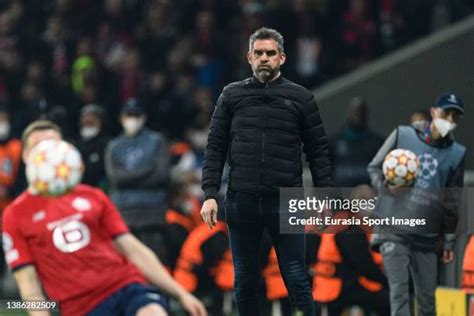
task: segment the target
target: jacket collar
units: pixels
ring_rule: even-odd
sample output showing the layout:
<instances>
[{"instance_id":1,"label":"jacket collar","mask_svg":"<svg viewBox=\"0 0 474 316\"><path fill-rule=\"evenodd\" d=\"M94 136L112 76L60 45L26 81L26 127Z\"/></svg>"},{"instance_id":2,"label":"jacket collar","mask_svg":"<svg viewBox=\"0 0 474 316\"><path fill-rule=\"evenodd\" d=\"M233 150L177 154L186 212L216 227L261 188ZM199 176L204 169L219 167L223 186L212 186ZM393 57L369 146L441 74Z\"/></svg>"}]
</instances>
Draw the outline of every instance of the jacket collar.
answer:
<instances>
[{"instance_id":1,"label":"jacket collar","mask_svg":"<svg viewBox=\"0 0 474 316\"><path fill-rule=\"evenodd\" d=\"M252 80L252 83L258 86L274 86L279 84L283 82L284 79L281 73L280 72L280 76L276 79L270 82L264 83L261 82L257 77L253 76L252 77L251 82Z\"/></svg>"}]
</instances>

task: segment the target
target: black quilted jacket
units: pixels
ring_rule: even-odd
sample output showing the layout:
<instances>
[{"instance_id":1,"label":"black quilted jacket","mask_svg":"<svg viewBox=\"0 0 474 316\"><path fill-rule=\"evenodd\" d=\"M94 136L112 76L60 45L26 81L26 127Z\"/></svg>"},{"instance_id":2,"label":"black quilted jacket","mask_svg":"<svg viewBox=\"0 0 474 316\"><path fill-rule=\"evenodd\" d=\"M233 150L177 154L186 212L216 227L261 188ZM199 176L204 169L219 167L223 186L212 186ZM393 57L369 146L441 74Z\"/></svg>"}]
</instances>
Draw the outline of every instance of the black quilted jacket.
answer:
<instances>
[{"instance_id":1,"label":"black quilted jacket","mask_svg":"<svg viewBox=\"0 0 474 316\"><path fill-rule=\"evenodd\" d=\"M302 187L302 169L301 148L305 152L315 187L325 187L332 186L332 173L328 150L328 140L320 117L318 108L311 92L301 86L281 77L270 83L262 83L253 77L245 80L232 83L225 87L217 102L211 123L203 170L202 185L206 198L216 197L220 184L223 167L228 156L230 167L229 188L233 190L261 194L269 194L276 193L280 187Z\"/></svg>"}]
</instances>

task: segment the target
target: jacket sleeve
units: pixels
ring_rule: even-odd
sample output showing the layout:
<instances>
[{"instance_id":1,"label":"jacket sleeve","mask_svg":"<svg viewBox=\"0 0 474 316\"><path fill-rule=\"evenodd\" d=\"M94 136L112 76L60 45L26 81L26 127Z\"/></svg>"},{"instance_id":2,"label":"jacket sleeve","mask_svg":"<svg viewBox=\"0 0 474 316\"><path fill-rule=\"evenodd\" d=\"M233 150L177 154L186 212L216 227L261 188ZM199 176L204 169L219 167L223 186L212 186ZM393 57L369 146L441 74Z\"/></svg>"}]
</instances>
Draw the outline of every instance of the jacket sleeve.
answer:
<instances>
[{"instance_id":1,"label":"jacket sleeve","mask_svg":"<svg viewBox=\"0 0 474 316\"><path fill-rule=\"evenodd\" d=\"M218 99L211 121L210 128L203 166L202 177L202 188L205 194L205 199L216 198L220 187L223 170L227 155L228 148L230 140L230 134L231 116L228 97L224 90Z\"/></svg>"},{"instance_id":2,"label":"jacket sleeve","mask_svg":"<svg viewBox=\"0 0 474 316\"><path fill-rule=\"evenodd\" d=\"M395 148L397 141L397 137L398 131L396 128L387 138L384 143L378 151L375 156L369 164L367 170L370 177L371 183L376 190L380 190L384 185L384 177L382 169L383 162L386 156L391 150Z\"/></svg>"},{"instance_id":3,"label":"jacket sleeve","mask_svg":"<svg viewBox=\"0 0 474 316\"><path fill-rule=\"evenodd\" d=\"M317 104L316 103L312 94L311 93L310 99L304 102L304 116L302 136L303 144L303 151L305 152L307 161L308 161L313 181L315 187L333 187L332 168L331 160L329 154L329 147L328 138L324 129Z\"/></svg>"}]
</instances>

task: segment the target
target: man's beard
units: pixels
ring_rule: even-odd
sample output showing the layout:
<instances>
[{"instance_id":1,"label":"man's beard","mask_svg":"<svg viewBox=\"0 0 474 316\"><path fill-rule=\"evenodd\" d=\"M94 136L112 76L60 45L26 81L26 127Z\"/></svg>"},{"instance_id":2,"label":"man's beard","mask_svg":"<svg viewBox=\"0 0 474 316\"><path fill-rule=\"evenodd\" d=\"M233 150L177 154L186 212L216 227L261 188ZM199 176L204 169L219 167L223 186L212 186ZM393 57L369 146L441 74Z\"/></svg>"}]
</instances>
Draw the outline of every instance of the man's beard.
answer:
<instances>
[{"instance_id":1,"label":"man's beard","mask_svg":"<svg viewBox=\"0 0 474 316\"><path fill-rule=\"evenodd\" d=\"M278 69L273 69L269 67L264 67L266 68L258 68L256 72L256 75L258 79L262 82L268 82L272 80L277 74L278 73Z\"/></svg>"}]
</instances>

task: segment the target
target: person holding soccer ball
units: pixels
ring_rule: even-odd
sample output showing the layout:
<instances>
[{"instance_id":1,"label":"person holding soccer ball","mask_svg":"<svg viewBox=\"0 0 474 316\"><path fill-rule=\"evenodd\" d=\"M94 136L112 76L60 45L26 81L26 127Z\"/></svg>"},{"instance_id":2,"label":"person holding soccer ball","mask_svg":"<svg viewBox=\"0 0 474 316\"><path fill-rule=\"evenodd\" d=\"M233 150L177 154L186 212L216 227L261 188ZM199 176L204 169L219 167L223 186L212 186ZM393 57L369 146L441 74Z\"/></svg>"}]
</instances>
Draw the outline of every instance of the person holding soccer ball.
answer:
<instances>
[{"instance_id":1,"label":"person holding soccer ball","mask_svg":"<svg viewBox=\"0 0 474 316\"><path fill-rule=\"evenodd\" d=\"M447 93L439 96L430 111L431 121L416 122L411 126L399 126L388 137L368 167L372 184L379 192L379 199L374 212L390 218L402 216L426 219L427 227L414 229L408 233L401 231L399 227L381 228L377 237L373 241L373 246L379 246L383 258L390 289L391 316L410 315L409 288L409 275L413 280L419 316L436 315L434 294L437 283L437 264L438 256L436 252L439 236L443 237L443 247L442 260L445 264L453 261L454 233L457 223L456 207L458 194L454 188L463 187L465 152L466 148L454 140L453 131L462 118L464 111L463 101L455 94ZM384 177L382 167L385 157L394 149L403 149L399 152L411 151L417 155L420 165L412 188L408 189L399 188ZM429 197L425 200L416 198L416 194Z\"/></svg>"},{"instance_id":2,"label":"person holding soccer ball","mask_svg":"<svg viewBox=\"0 0 474 316\"><path fill-rule=\"evenodd\" d=\"M119 213L107 196L101 190L85 185L79 184L60 195L53 196L35 193L39 190L32 190L33 184L29 183L29 188L10 204L3 213L3 246L7 263L12 270L23 300L44 300L46 296L51 300L59 301L61 315L74 316L78 315L101 316L125 315L130 316L156 316L167 315L165 299L159 290L175 298L191 315L200 316L207 315L203 304L172 279L154 253L130 233ZM29 159L29 155L38 144L43 145L45 140L54 140L61 144L61 133L59 127L50 121L35 121L25 129L22 139L24 147L23 158L26 165L33 163L41 163L41 159ZM30 315L49 315L49 311L30 311ZM58 153L50 147L56 158Z\"/></svg>"}]
</instances>

